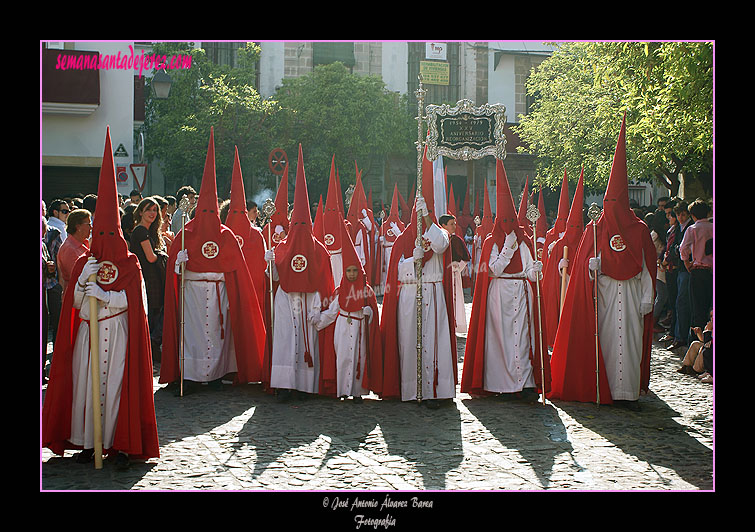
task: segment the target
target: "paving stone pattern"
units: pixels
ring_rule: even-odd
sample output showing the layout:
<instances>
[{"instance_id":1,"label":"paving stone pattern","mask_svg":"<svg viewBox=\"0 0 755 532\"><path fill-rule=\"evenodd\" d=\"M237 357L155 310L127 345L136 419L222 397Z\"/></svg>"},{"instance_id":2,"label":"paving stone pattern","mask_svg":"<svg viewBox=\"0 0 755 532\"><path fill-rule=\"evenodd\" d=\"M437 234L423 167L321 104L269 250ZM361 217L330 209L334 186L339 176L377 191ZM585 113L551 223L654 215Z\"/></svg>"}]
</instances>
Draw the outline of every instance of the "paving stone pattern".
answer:
<instances>
[{"instance_id":1,"label":"paving stone pattern","mask_svg":"<svg viewBox=\"0 0 755 532\"><path fill-rule=\"evenodd\" d=\"M155 367L154 393L161 457L132 464L127 471L118 471L108 460L99 471L91 464L76 464L73 451L57 457L46 449L41 449L40 490L224 490L287 491L371 490L392 491L585 490L713 491L714 464L713 386L676 372L684 352L672 353L655 344L652 357L651 392L640 397L641 412L634 412L612 406L567 402L529 404L458 394L453 402L435 411L416 404L366 397L363 403L315 397L280 404L257 384L240 386L223 385L219 390L206 389L180 398L158 383L159 366ZM459 338L459 371L461 376L464 339Z\"/></svg>"}]
</instances>

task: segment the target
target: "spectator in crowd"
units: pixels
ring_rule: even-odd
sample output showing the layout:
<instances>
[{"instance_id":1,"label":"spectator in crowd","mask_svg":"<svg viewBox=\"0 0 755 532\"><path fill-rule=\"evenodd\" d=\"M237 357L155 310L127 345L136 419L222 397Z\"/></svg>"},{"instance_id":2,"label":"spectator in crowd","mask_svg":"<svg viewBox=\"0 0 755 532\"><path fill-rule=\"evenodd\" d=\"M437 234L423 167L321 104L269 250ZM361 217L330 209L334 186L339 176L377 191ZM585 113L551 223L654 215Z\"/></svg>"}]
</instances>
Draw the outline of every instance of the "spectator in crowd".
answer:
<instances>
[{"instance_id":1,"label":"spectator in crowd","mask_svg":"<svg viewBox=\"0 0 755 532\"><path fill-rule=\"evenodd\" d=\"M77 209L72 211L68 216L66 226L68 236L59 249L57 256L57 263L59 271L59 281L64 293L68 283L70 282L71 275L74 265L80 256L87 254L89 250L89 240L91 232L92 222L91 213L84 209Z\"/></svg>"},{"instance_id":2,"label":"spectator in crowd","mask_svg":"<svg viewBox=\"0 0 755 532\"><path fill-rule=\"evenodd\" d=\"M44 214L41 218L42 226L41 257L41 270L42 284L41 288L42 312L41 348L42 376L42 383L47 383L47 378L45 370L47 350L50 317L46 286L47 280L55 277L55 264L50 255L45 242L45 238L47 231L47 223Z\"/></svg>"},{"instance_id":3,"label":"spectator in crowd","mask_svg":"<svg viewBox=\"0 0 755 532\"><path fill-rule=\"evenodd\" d=\"M713 303L712 295L713 289L713 276L712 272L713 264L712 242L713 236L713 223L708 217L710 211L707 203L698 198L689 205L689 213L694 222L686 232L680 246L680 256L689 272L690 322L692 327L703 327Z\"/></svg>"},{"instance_id":4,"label":"spectator in crowd","mask_svg":"<svg viewBox=\"0 0 755 532\"><path fill-rule=\"evenodd\" d=\"M668 315L659 319L658 324L665 328L666 332L659 339L660 342L668 342L673 341L673 331L675 326L676 316L675 307L677 292L677 278L678 266L671 262L670 251L675 242L675 238L677 227L677 221L674 209L676 204L674 200L669 200L664 206L664 212L667 222L667 228L665 242L665 248L660 260L659 267L663 269L665 274L668 306Z\"/></svg>"},{"instance_id":5,"label":"spectator in crowd","mask_svg":"<svg viewBox=\"0 0 755 532\"><path fill-rule=\"evenodd\" d=\"M651 237L657 253L656 257L658 265L656 276L656 297L654 303L654 332L663 332L664 330L657 322L667 308L668 296L668 291L666 285L665 273L664 269L660 267L661 259L665 250L665 239L660 236L665 237L666 229L664 225L654 212L650 212L645 215L644 220L650 230Z\"/></svg>"},{"instance_id":6,"label":"spectator in crowd","mask_svg":"<svg viewBox=\"0 0 755 532\"><path fill-rule=\"evenodd\" d=\"M96 208L97 194L87 194L82 201L82 208L88 210L94 217L94 213Z\"/></svg>"},{"instance_id":7,"label":"spectator in crowd","mask_svg":"<svg viewBox=\"0 0 755 532\"><path fill-rule=\"evenodd\" d=\"M140 190L135 188L131 191L129 195L130 203L136 205L140 203L143 198L143 197Z\"/></svg>"},{"instance_id":8,"label":"spectator in crowd","mask_svg":"<svg viewBox=\"0 0 755 532\"><path fill-rule=\"evenodd\" d=\"M169 219L173 220L172 219L173 215L177 207L176 197L169 195L164 197L168 203L167 214L169 215Z\"/></svg>"},{"instance_id":9,"label":"spectator in crowd","mask_svg":"<svg viewBox=\"0 0 755 532\"><path fill-rule=\"evenodd\" d=\"M152 197L158 204L160 208L161 219L159 231L165 243L166 251L167 253L175 236L170 229L170 216L168 212L169 206L168 200L158 195L153 195Z\"/></svg>"},{"instance_id":10,"label":"spectator in crowd","mask_svg":"<svg viewBox=\"0 0 755 532\"><path fill-rule=\"evenodd\" d=\"M141 201L134 212L134 219L136 224L131 233L129 250L136 255L139 260L146 288L147 298L148 320L152 350L153 360L160 360L161 350L164 301L167 255L167 248L161 231L162 217L160 206L157 200L153 197L147 197Z\"/></svg>"},{"instance_id":11,"label":"spectator in crowd","mask_svg":"<svg viewBox=\"0 0 755 532\"><path fill-rule=\"evenodd\" d=\"M182 230L182 216L183 212L179 205L184 196L188 196L191 204L191 207L186 214L190 214L196 202L196 191L190 186L187 185L180 188L179 189L176 194L176 203L177 207L172 216L171 231L175 236Z\"/></svg>"},{"instance_id":12,"label":"spectator in crowd","mask_svg":"<svg viewBox=\"0 0 755 532\"><path fill-rule=\"evenodd\" d=\"M134 216L134 212L138 206L138 204L130 203L125 205L123 209L123 214L121 218L121 223L123 235L128 244L130 238L131 232L135 225Z\"/></svg>"},{"instance_id":13,"label":"spectator in crowd","mask_svg":"<svg viewBox=\"0 0 755 532\"><path fill-rule=\"evenodd\" d=\"M259 212L257 203L252 200L247 200L247 215L249 219L253 225L258 226L258 220Z\"/></svg>"},{"instance_id":14,"label":"spectator in crowd","mask_svg":"<svg viewBox=\"0 0 755 532\"><path fill-rule=\"evenodd\" d=\"M702 330L700 327L692 327L696 338L690 345L683 361L682 365L677 371L684 374L699 376L703 382L712 383L713 367L713 348L712 344L713 324L713 311L711 310L709 314L709 321Z\"/></svg>"},{"instance_id":15,"label":"spectator in crowd","mask_svg":"<svg viewBox=\"0 0 755 532\"><path fill-rule=\"evenodd\" d=\"M46 221L47 230L44 236L44 243L50 258L54 265L54 269L53 273L44 279L45 296L49 312L49 333L54 344L56 335L62 301L63 290L58 278L59 274L57 267L57 254L63 242L63 232L65 232L65 225L59 226L60 219L54 216L53 205L57 201L57 211L63 208L61 200L54 200L46 211L49 217ZM58 222L49 222L54 218ZM66 211L65 216L67 217L69 213ZM67 204L64 209L68 211Z\"/></svg>"},{"instance_id":16,"label":"spectator in crowd","mask_svg":"<svg viewBox=\"0 0 755 532\"><path fill-rule=\"evenodd\" d=\"M61 241L65 241L67 234L65 226L66 221L71 209L70 208L67 202L61 199L55 199L50 204L48 211L48 226L49 226L58 230L60 234Z\"/></svg>"},{"instance_id":17,"label":"spectator in crowd","mask_svg":"<svg viewBox=\"0 0 755 532\"><path fill-rule=\"evenodd\" d=\"M681 259L679 249L685 233L692 221L689 214L687 202L679 201L674 208L677 221L673 244L669 250L669 261L677 267L677 293L675 305L676 320L673 332L674 339L666 348L672 350L682 347L687 347L689 343L689 332L691 315L689 291L689 271Z\"/></svg>"}]
</instances>

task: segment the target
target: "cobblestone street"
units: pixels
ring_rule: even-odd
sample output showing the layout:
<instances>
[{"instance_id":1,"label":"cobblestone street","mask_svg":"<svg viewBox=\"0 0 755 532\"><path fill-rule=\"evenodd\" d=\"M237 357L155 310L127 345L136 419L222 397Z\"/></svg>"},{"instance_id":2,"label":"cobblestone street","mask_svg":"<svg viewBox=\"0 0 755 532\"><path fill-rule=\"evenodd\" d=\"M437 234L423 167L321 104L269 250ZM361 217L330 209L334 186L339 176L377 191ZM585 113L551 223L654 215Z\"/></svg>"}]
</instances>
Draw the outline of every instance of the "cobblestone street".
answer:
<instances>
[{"instance_id":1,"label":"cobblestone street","mask_svg":"<svg viewBox=\"0 0 755 532\"><path fill-rule=\"evenodd\" d=\"M416 404L366 397L362 404L316 397L280 404L259 385L224 386L219 390L205 389L182 398L157 383L158 366L155 370L155 406L161 449L160 459L132 463L129 471L119 472L106 461L102 470L75 463L73 451L60 458L42 448L41 490L384 490L388 491L441 490L481 491L492 490L713 490L713 386L677 372L683 353L667 351L657 344L652 353L651 393L640 397L641 412L634 412L612 406L564 402L529 404L458 394L453 403L434 411ZM459 354L463 358L464 338L459 340Z\"/></svg>"}]
</instances>

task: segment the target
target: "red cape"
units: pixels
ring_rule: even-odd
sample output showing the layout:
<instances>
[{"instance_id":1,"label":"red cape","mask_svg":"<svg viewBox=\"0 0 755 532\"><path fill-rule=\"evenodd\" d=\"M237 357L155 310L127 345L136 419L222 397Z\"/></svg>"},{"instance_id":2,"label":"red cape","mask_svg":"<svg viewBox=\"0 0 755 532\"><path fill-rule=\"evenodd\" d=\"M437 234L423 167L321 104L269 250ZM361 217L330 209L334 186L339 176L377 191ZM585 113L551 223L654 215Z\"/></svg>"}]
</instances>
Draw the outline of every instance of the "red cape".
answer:
<instances>
[{"instance_id":1,"label":"red cape","mask_svg":"<svg viewBox=\"0 0 755 532\"><path fill-rule=\"evenodd\" d=\"M194 269L192 257L202 256L200 248L204 242L192 242L191 227L188 223L185 228L189 260L186 264L186 269L193 271L218 271L223 273L229 304L230 325L233 335L238 370L235 383L260 382L262 375L261 371L266 335L262 312L243 254L234 234L228 227L221 225L218 245L221 254L215 259L214 270L209 270L205 267ZM166 268L166 283L163 334L163 344L160 377L159 383L170 383L180 379L180 311L181 305L180 276L174 273L176 257L181 248L181 231L175 237Z\"/></svg>"},{"instance_id":2,"label":"red cape","mask_svg":"<svg viewBox=\"0 0 755 532\"><path fill-rule=\"evenodd\" d=\"M403 256L411 257L415 244L411 231L405 230L396 241L392 252L387 276L380 327L383 346L383 377L382 398L401 398L401 384L400 363L398 345L398 322L397 314L398 298L401 288L398 282L398 260ZM443 255L444 270L443 281L443 288L448 318L448 324L451 341L451 349L454 365L454 381L458 384L458 367L455 330L455 322L453 300L453 281L450 273L452 260L450 244Z\"/></svg>"},{"instance_id":3,"label":"red cape","mask_svg":"<svg viewBox=\"0 0 755 532\"><path fill-rule=\"evenodd\" d=\"M594 256L593 231L593 221L586 226L574 259L570 261L573 265L558 329L551 358L553 380L551 392L547 398L568 401L596 402L596 379L595 375L596 357L594 290L594 283L590 279L587 265L590 258ZM641 364L641 390L647 392L649 386L650 368L650 357L653 335L653 321L651 312L644 317L643 350ZM608 382L600 344L598 339L598 360L600 396L599 400L601 404L609 404L613 402ZM642 243L645 254L645 262L654 283L656 273L655 258L655 249L648 231ZM598 243L601 237L601 223L597 226Z\"/></svg>"},{"instance_id":4,"label":"red cape","mask_svg":"<svg viewBox=\"0 0 755 532\"><path fill-rule=\"evenodd\" d=\"M486 395L490 393L483 389L484 383L486 320L487 298L490 278L487 265L495 239L492 235L484 240L481 252L480 265L476 279L472 309L465 348L464 363L462 375L461 392L479 395ZM551 373L548 354L544 351L543 362L543 372L541 372L540 328L538 320L538 309L537 290L533 283L527 280L532 290L532 313L529 317L534 331L534 346L530 346L529 358L532 365L535 382L540 393L543 389L542 379L544 375L546 393L550 389ZM532 245L530 241L526 242L532 255ZM525 244L520 241L520 247Z\"/></svg>"},{"instance_id":5,"label":"red cape","mask_svg":"<svg viewBox=\"0 0 755 532\"><path fill-rule=\"evenodd\" d=\"M106 454L117 451L128 454L130 458L143 459L159 457L159 448L153 394L152 356L146 314L142 299L142 279L141 270L135 255L130 255L131 269L137 271L138 275L131 275L125 289L128 302L128 344L121 393L117 425L112 448L104 450ZM81 448L69 443L72 411L72 358L74 345L81 322L78 309L73 308L73 295L76 282L70 282L65 291L50 372L50 379L45 396L42 414L42 445L61 456L65 449ZM88 258L89 253L79 258L74 267L71 278L75 281L79 276Z\"/></svg>"}]
</instances>

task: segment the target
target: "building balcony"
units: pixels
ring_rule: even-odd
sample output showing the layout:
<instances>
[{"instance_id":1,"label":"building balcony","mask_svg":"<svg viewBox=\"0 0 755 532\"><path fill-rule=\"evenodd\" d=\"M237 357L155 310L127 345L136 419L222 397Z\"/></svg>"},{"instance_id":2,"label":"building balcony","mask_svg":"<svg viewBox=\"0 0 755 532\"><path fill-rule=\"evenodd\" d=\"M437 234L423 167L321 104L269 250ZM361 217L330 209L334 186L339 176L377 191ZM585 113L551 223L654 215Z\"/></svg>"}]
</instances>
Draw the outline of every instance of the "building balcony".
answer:
<instances>
[{"instance_id":1,"label":"building balcony","mask_svg":"<svg viewBox=\"0 0 755 532\"><path fill-rule=\"evenodd\" d=\"M75 50L43 49L41 74L42 88L42 110L44 114L75 115L88 115L94 112L100 105L100 72L96 65L99 52ZM96 68L86 68L85 65L92 65Z\"/></svg>"}]
</instances>

